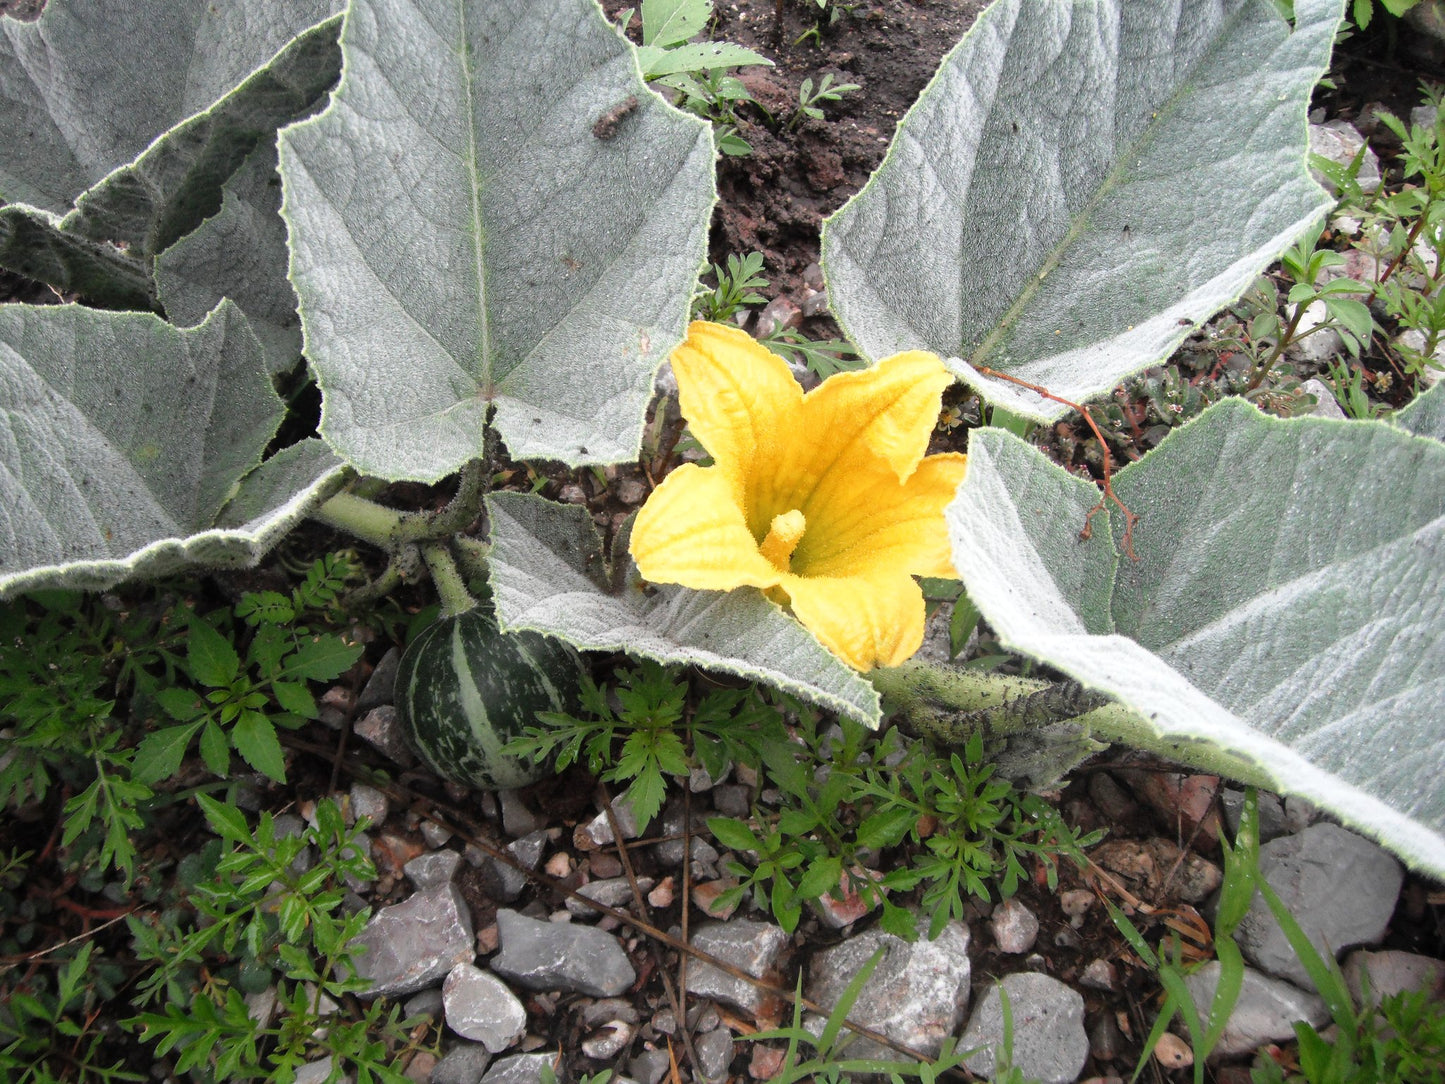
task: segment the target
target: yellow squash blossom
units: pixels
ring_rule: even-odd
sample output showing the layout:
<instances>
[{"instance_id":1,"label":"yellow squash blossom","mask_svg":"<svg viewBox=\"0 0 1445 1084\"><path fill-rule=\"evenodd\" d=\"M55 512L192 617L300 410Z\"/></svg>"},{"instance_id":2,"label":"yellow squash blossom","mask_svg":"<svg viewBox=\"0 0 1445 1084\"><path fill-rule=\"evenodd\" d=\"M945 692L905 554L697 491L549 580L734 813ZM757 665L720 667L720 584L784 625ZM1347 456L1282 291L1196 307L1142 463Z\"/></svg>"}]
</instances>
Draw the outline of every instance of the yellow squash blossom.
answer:
<instances>
[{"instance_id":1,"label":"yellow squash blossom","mask_svg":"<svg viewBox=\"0 0 1445 1084\"><path fill-rule=\"evenodd\" d=\"M896 355L865 371L836 374L805 395L785 362L738 329L698 321L672 355L682 411L693 433L714 459L713 466L684 465L669 475L648 499L635 521L630 548L643 579L711 591L755 586L790 604L793 613L825 647L856 669L898 665L918 650L923 638L925 604L915 576L955 577L943 513L965 472L965 456L955 453L924 456L950 376L936 356L919 351Z\"/></svg>"}]
</instances>

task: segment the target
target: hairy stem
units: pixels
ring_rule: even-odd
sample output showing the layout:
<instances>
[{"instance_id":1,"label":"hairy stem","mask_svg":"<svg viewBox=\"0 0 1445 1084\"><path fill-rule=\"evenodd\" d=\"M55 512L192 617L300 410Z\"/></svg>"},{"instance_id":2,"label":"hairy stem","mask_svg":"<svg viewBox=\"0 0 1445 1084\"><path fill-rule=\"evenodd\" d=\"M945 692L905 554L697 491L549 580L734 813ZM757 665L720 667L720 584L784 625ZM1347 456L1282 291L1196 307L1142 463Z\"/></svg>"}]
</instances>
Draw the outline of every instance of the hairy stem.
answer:
<instances>
[{"instance_id":1,"label":"hairy stem","mask_svg":"<svg viewBox=\"0 0 1445 1084\"><path fill-rule=\"evenodd\" d=\"M336 493L311 513L312 518L356 537L381 549L391 550L396 547L404 519L404 514L347 491Z\"/></svg>"},{"instance_id":2,"label":"hairy stem","mask_svg":"<svg viewBox=\"0 0 1445 1084\"><path fill-rule=\"evenodd\" d=\"M468 590L449 548L439 541L421 544L421 552L429 570L442 604L441 617L453 617L477 607L477 603Z\"/></svg>"}]
</instances>

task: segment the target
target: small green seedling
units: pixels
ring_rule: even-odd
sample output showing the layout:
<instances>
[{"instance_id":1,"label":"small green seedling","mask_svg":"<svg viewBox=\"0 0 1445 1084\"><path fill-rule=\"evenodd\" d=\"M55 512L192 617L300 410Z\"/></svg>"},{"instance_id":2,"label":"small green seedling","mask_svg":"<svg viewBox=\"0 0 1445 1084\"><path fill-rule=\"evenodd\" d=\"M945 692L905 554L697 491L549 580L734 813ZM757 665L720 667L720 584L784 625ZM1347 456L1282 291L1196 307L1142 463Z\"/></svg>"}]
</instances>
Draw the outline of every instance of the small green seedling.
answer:
<instances>
[{"instance_id":1,"label":"small green seedling","mask_svg":"<svg viewBox=\"0 0 1445 1084\"><path fill-rule=\"evenodd\" d=\"M832 73L825 73L815 88L813 81L810 77L804 79L800 87L799 96L799 105L788 121L784 131L792 132L805 118L825 121L825 115L821 107L822 103L841 101L842 95L863 89L858 84L846 83L834 84Z\"/></svg>"}]
</instances>

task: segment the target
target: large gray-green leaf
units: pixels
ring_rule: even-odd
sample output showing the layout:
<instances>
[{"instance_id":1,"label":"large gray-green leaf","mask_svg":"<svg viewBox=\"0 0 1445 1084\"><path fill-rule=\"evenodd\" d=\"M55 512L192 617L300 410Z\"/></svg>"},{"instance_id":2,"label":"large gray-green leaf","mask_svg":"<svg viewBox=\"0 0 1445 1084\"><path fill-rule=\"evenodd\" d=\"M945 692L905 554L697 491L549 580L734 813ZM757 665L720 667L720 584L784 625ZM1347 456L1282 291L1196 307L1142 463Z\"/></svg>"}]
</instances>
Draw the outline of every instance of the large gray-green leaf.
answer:
<instances>
[{"instance_id":1,"label":"large gray-green leaf","mask_svg":"<svg viewBox=\"0 0 1445 1084\"><path fill-rule=\"evenodd\" d=\"M111 244L95 241L61 229L58 217L25 205L0 206L0 266L49 285L63 295L79 295L97 307L121 309L152 310L156 308L155 287L147 266Z\"/></svg>"},{"instance_id":2,"label":"large gray-green leaf","mask_svg":"<svg viewBox=\"0 0 1445 1084\"><path fill-rule=\"evenodd\" d=\"M1445 381L1440 381L1423 393L1419 395L1396 414L1392 420L1418 435L1429 436L1445 442Z\"/></svg>"},{"instance_id":3,"label":"large gray-green leaf","mask_svg":"<svg viewBox=\"0 0 1445 1084\"><path fill-rule=\"evenodd\" d=\"M683 332L714 196L711 135L706 124L677 112L643 86L630 48L605 21L594 0L502 0L462 5L434 0L353 0L342 35L345 75L326 112L281 134L281 171L306 348L325 393L322 435L361 471L389 478L437 479L479 455L489 409L513 457L597 463L635 457L654 371Z\"/></svg>"},{"instance_id":4,"label":"large gray-green leaf","mask_svg":"<svg viewBox=\"0 0 1445 1084\"><path fill-rule=\"evenodd\" d=\"M195 329L179 330L149 314L114 314L72 306L0 306L0 562L0 595L42 586L104 587L135 574L159 575L193 560L217 565L250 563L302 516L340 464L314 441L255 469L284 412L262 364L260 346L238 309L226 302Z\"/></svg>"},{"instance_id":5,"label":"large gray-green leaf","mask_svg":"<svg viewBox=\"0 0 1445 1084\"><path fill-rule=\"evenodd\" d=\"M1137 562L1120 555L1121 517L1100 518L1088 543L1077 536L1099 492L1000 430L983 430L970 441L969 470L948 515L956 564L971 598L1005 643L1124 701L1167 738L1203 744L1253 763L1280 792L1303 795L1386 844L1415 867L1445 876L1445 606L1445 447L1385 424L1309 418L1281 422L1231 398L1176 432L1113 480L1119 496L1140 518L1133 539Z\"/></svg>"},{"instance_id":6,"label":"large gray-green leaf","mask_svg":"<svg viewBox=\"0 0 1445 1084\"><path fill-rule=\"evenodd\" d=\"M609 584L603 546L585 509L522 494L498 493L486 499L492 531L491 586L502 627L531 630L558 637L582 649L617 651L679 665L695 665L764 682L876 727L880 718L879 697L873 687L825 650L810 634L758 591L707 592L667 585L643 588L630 561L615 590Z\"/></svg>"},{"instance_id":7,"label":"large gray-green leaf","mask_svg":"<svg viewBox=\"0 0 1445 1084\"><path fill-rule=\"evenodd\" d=\"M1297 0L1292 33L1269 0L1160 3L1155 0L999 0L982 13L900 125L885 161L862 191L824 225L823 258L833 307L846 331L872 358L918 347L950 359L955 373L996 402L1039 419L1058 417L1066 407L977 372L982 365L1081 401L1169 355L1190 328L1235 298L1330 202L1306 172L1306 110L1311 90L1327 63L1343 0Z\"/></svg>"},{"instance_id":8,"label":"large gray-green leaf","mask_svg":"<svg viewBox=\"0 0 1445 1084\"><path fill-rule=\"evenodd\" d=\"M132 222L128 228L80 229L92 237L137 242L137 214L151 220L150 204L195 198L203 182L211 190L210 208L178 232L185 233L216 206L220 184L263 135L291 119L334 80L334 25L319 33L312 30L340 8L336 0L250 0L242 4L219 4L204 0L63 0L49 4L36 23L0 19L0 198L64 214L84 191L122 169L113 210Z\"/></svg>"},{"instance_id":9,"label":"large gray-green leaf","mask_svg":"<svg viewBox=\"0 0 1445 1084\"><path fill-rule=\"evenodd\" d=\"M302 342L295 294L286 275L287 255L285 226L279 216L281 196L275 144L270 140L257 148L224 186L221 210L157 258L155 274L158 297L170 321L183 326L197 323L226 296L239 305L266 352L268 370L274 373L290 369L300 357Z\"/></svg>"}]
</instances>

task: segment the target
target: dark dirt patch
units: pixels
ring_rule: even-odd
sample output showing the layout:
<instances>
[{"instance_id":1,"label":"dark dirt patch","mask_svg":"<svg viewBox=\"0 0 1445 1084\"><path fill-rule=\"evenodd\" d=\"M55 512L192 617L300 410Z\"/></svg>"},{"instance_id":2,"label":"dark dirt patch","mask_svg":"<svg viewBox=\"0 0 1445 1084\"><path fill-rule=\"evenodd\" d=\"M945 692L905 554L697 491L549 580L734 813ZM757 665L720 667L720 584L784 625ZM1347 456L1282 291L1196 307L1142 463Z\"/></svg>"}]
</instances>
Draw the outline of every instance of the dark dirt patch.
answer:
<instances>
[{"instance_id":1,"label":"dark dirt patch","mask_svg":"<svg viewBox=\"0 0 1445 1084\"><path fill-rule=\"evenodd\" d=\"M753 146L752 155L721 157L718 169L719 202L711 235L711 258L720 264L728 254L763 253L766 274L776 295L800 293L804 269L818 261L820 223L860 188L882 159L900 118L917 98L940 62L985 5L981 0L884 0L842 5L835 21L809 0L721 0L707 36L744 45L773 60L775 67L743 69L738 74L758 103L738 109L739 134ZM807 119L786 132L805 77L817 84L827 74L837 83L855 83L862 88L824 106L826 121ZM632 4L625 0L603 0L611 17Z\"/></svg>"}]
</instances>

